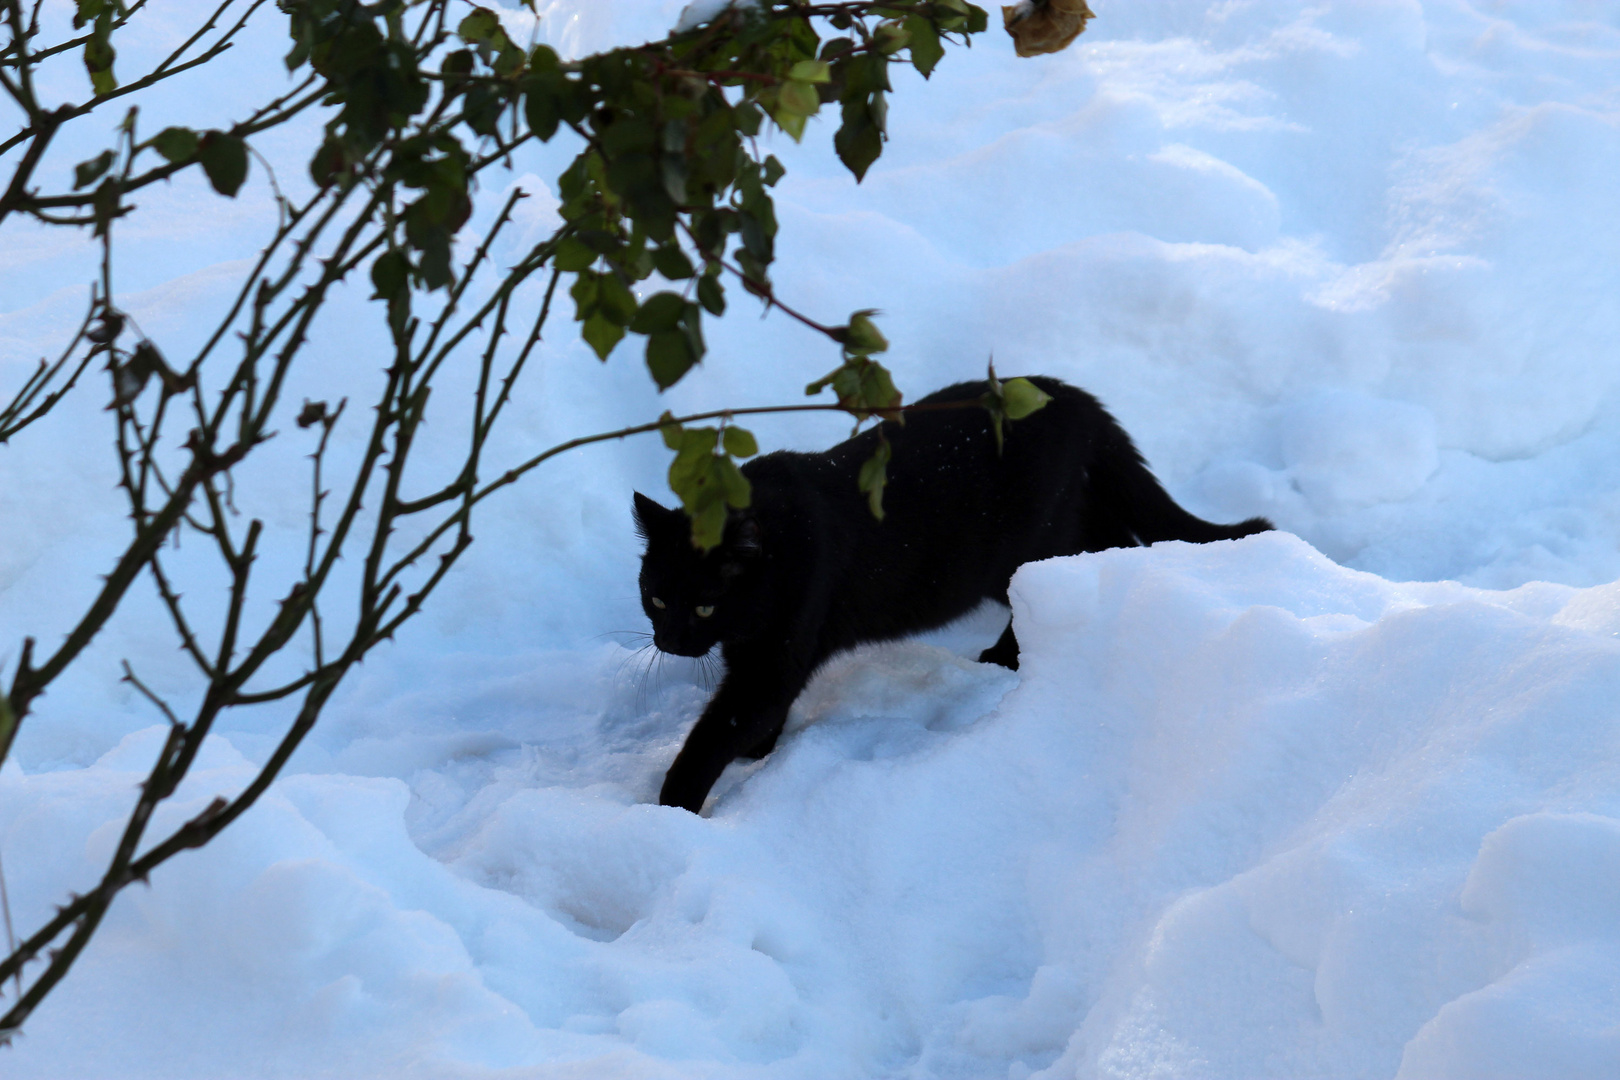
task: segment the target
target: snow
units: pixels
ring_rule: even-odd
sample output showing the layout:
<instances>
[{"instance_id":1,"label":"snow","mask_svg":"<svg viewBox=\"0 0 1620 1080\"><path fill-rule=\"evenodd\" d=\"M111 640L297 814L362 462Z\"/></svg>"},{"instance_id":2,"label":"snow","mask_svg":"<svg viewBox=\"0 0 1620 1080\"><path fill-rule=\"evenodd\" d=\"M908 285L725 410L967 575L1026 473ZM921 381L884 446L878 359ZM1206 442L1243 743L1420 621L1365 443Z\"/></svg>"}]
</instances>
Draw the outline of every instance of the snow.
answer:
<instances>
[{"instance_id":1,"label":"snow","mask_svg":"<svg viewBox=\"0 0 1620 1080\"><path fill-rule=\"evenodd\" d=\"M1178 1077L1615 1077L1620 1059L1620 321L1613 180L1620 165L1620 4L1591 2L1096 2L1097 19L1067 53L1018 61L999 29L946 58L930 81L898 73L887 152L858 188L831 154L829 122L813 120L803 147L779 138L780 293L825 319L878 306L899 384L913 395L984 371L1050 373L1092 390L1121 418L1178 500L1212 519L1270 515L1283 531L1210 546L1167 544L1029 565L1013 583L1020 672L973 663L1006 616L991 608L948 630L838 658L807 688L774 755L727 771L704 818L651 805L666 766L710 691L701 665L635 653L613 636L641 629L629 492L662 493L666 454L656 439L601 445L555 460L490 508L473 549L419 622L351 677L281 781L223 836L121 895L91 946L4 1059L7 1077L79 1077ZM27 722L0 777L0 858L19 931L95 879L164 733L152 708L119 679L122 658L181 703L196 691L150 597L137 597ZM61 634L123 536L99 384L0 453L0 674L23 636ZM819 341L737 297L702 369L660 399L630 349L603 365L555 331L496 451L508 462L565 438L688 408L791 401L836 360ZM185 178L141 205L120 254L121 303L174 355L203 336L270 217L260 165L234 203ZM0 386L12 386L80 312L95 250L9 225L0 256ZM661 34L682 15L681 0L546 0L502 12L509 29L575 53ZM266 573L300 566L309 446L287 437L239 494L266 523ZM247 714L213 738L157 830L246 784L285 718ZM363 395L377 372L362 294L344 295L315 336L318 365L288 398ZM178 122L213 123L285 79L273 11L228 88L166 99ZM562 146L520 160L510 181L534 193L499 257L550 229ZM848 424L803 416L753 424L766 446L828 446ZM285 184L302 183L293 134L264 149ZM101 148L93 131L51 159L62 173ZM472 229L487 229L507 178L483 190Z\"/></svg>"}]
</instances>

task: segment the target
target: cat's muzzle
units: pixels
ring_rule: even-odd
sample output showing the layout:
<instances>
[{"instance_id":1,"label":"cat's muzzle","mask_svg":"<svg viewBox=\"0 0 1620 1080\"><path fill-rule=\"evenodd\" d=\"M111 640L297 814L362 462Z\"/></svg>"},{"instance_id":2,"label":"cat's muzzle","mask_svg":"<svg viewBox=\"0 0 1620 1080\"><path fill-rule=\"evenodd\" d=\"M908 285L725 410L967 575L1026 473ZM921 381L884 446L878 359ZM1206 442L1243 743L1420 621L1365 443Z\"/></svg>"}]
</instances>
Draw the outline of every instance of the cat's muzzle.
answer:
<instances>
[{"instance_id":1,"label":"cat's muzzle","mask_svg":"<svg viewBox=\"0 0 1620 1080\"><path fill-rule=\"evenodd\" d=\"M712 649L714 642L699 643L678 641L664 634L654 634L654 645L662 652L683 657L697 658L705 655Z\"/></svg>"}]
</instances>

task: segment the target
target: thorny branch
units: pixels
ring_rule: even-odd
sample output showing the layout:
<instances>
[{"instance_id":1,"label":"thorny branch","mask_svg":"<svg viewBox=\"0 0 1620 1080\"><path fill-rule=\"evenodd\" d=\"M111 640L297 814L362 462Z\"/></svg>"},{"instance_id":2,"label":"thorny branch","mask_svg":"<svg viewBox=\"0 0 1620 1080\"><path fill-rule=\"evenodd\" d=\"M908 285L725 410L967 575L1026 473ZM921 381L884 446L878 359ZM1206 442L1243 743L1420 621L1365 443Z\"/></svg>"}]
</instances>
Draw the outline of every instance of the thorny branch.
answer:
<instances>
[{"instance_id":1,"label":"thorny branch","mask_svg":"<svg viewBox=\"0 0 1620 1080\"><path fill-rule=\"evenodd\" d=\"M586 445L713 419L809 411L888 416L937 406L904 406L871 354L882 338L814 320L779 300L764 273L776 224L763 188L776 182L752 141L762 116L800 127L820 84L842 97L846 127L862 138L857 176L880 150L884 67L908 34L975 33L985 13L958 0L768 4L768 21L754 25L736 12L662 42L563 65L546 49L520 50L479 7L452 29L450 0L362 5L349 0L284 0L295 45L287 67L311 69L296 85L226 129L138 141L131 108L113 150L78 166L74 190L40 194L34 180L61 127L111 102L208 64L229 50L266 0L224 0L170 53L136 80L111 86L111 37L146 9L146 1L80 0L76 9L90 30L47 45L22 0L0 0L0 90L23 112L24 126L0 143L0 159L22 147L0 198L0 224L15 211L47 224L92 225L101 244L100 272L82 319L55 360L41 360L0 410L0 446L52 413L98 357L109 369L119 489L130 519L129 541L76 622L54 648L24 639L0 700L0 763L37 698L79 659L146 573L196 677L195 692L160 696L125 661L122 678L166 721L168 732L100 878L0 958L0 983L17 987L0 1021L0 1044L12 1037L83 952L117 894L183 850L204 845L248 809L278 776L350 669L416 614L471 544L474 508L553 457ZM646 334L653 376L656 338L685 342L687 368L703 357L693 290L716 316L721 270L740 278L747 290L843 347L846 373L881 375L837 402L703 411L571 439L483 478L489 441L547 327L562 275L576 274L576 318L590 326L579 283L597 283L633 308L612 315L617 336ZM119 344L136 323L116 302L113 233L129 194L197 165L221 194L234 195L255 150L243 141L317 107L328 108L325 141L310 164L314 190L299 201L275 186L276 228L196 353L174 364L148 339ZM389 346L362 440L333 440L349 402L304 401L294 431L285 429L287 388L327 300L367 268L387 314ZM458 272L451 272L451 242L472 211L469 192L481 174L559 126L584 138L577 168L564 174L563 225L507 269L495 268L492 254L525 193L514 190ZM214 797L168 834L148 836L155 811L178 794L207 736L227 711L296 699L297 707L270 757L241 792ZM310 465L308 524L292 560L265 559L278 540L262 519L241 515L233 497L240 468L266 446L294 443ZM424 494L415 447L445 372L465 362L474 378L467 399L433 408L465 408L466 442ZM78 103L42 104L35 81L42 65L81 59L98 91ZM184 537L206 551L225 598L200 612L179 585L206 563L192 551L183 565L165 553ZM411 87L349 95L347 64L368 64L360 81L414 72L424 96L409 106ZM340 583L354 593L354 612L335 624L328 592L357 548L365 555ZM812 17L852 31L861 41L818 55ZM687 295L633 296L654 267ZM651 102L650 143L614 120ZM654 89L608 104L624 72ZM674 166L648 185L640 153ZM700 133L728 156L708 162L695 152ZM297 654L305 670L293 677L274 667ZM648 313L682 304L679 326ZM292 579L273 579L263 565L293 565ZM742 235L748 253L726 257L731 235ZM496 286L475 292L474 280L492 272ZM698 127L699 112L732 126ZM538 294L533 322L519 313ZM136 168L147 151L165 162Z\"/></svg>"}]
</instances>

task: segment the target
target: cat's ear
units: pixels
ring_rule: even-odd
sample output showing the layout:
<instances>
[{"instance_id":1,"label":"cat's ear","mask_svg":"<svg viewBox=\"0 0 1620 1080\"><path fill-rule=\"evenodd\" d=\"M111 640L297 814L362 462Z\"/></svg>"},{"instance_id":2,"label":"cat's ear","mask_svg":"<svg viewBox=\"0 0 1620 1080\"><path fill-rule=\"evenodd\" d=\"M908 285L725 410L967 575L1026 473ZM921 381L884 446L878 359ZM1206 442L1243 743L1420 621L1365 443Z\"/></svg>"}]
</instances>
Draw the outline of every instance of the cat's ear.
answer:
<instances>
[{"instance_id":1,"label":"cat's ear","mask_svg":"<svg viewBox=\"0 0 1620 1080\"><path fill-rule=\"evenodd\" d=\"M762 554L762 532L757 520L750 516L741 519L736 528L735 536L730 546L732 552L739 556L752 558Z\"/></svg>"},{"instance_id":2,"label":"cat's ear","mask_svg":"<svg viewBox=\"0 0 1620 1080\"><path fill-rule=\"evenodd\" d=\"M652 533L659 527L660 523L667 522L670 516L680 512L666 508L639 492L633 494L633 516L637 535L644 540L649 539Z\"/></svg>"}]
</instances>

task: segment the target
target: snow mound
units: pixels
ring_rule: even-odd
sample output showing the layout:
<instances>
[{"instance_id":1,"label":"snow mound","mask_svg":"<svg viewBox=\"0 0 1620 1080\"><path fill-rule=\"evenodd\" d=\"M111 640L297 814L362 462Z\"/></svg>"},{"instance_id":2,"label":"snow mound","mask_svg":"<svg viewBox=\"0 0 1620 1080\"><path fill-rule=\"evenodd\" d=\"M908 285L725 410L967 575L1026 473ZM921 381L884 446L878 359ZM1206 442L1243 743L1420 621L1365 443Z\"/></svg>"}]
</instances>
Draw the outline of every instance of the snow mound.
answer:
<instances>
[{"instance_id":1,"label":"snow mound","mask_svg":"<svg viewBox=\"0 0 1620 1080\"><path fill-rule=\"evenodd\" d=\"M1483 591L1454 584L1398 584L1336 565L1296 538L1279 532L1205 547L1175 543L1034 563L1017 573L1012 595L1025 666L1015 675L918 641L867 650L830 665L804 696L775 755L727 774L707 819L647 804L657 769L559 771L544 744L527 747L449 811L424 817L401 782L336 774L294 776L216 844L163 870L111 916L101 938L13 1055L8 1076L218 1076L218 1060L265 1060L264 1075L585 1076L1454 1077L1615 1075L1620 884L1620 586ZM0 775L0 823L19 916L37 915L62 879L88 881L160 731L150 730L82 771ZM218 739L173 817L248 778L247 762ZM671 752L699 701L672 688L674 708L648 741ZM131 1055L120 1032L147 1031L162 1053ZM130 994L120 974L155 970ZM637 693L630 671L613 694Z\"/></svg>"}]
</instances>

